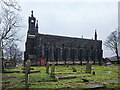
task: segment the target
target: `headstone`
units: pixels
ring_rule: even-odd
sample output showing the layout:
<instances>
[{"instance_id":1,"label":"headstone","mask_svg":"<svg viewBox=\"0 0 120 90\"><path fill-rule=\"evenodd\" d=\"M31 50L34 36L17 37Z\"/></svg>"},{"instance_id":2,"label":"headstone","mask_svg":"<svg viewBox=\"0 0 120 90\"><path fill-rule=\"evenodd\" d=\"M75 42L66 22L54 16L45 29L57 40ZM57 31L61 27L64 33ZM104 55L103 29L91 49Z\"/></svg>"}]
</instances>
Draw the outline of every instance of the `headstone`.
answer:
<instances>
[{"instance_id":1,"label":"headstone","mask_svg":"<svg viewBox=\"0 0 120 90\"><path fill-rule=\"evenodd\" d=\"M95 75L95 71L93 71L92 74Z\"/></svg>"},{"instance_id":2,"label":"headstone","mask_svg":"<svg viewBox=\"0 0 120 90\"><path fill-rule=\"evenodd\" d=\"M51 77L54 77L55 71L55 66L56 65L52 64L51 69Z\"/></svg>"},{"instance_id":3,"label":"headstone","mask_svg":"<svg viewBox=\"0 0 120 90\"><path fill-rule=\"evenodd\" d=\"M49 63L47 63L46 68L46 73L50 74L49 73Z\"/></svg>"},{"instance_id":4,"label":"headstone","mask_svg":"<svg viewBox=\"0 0 120 90\"><path fill-rule=\"evenodd\" d=\"M9 68L10 66L9 62L5 62L5 68Z\"/></svg>"},{"instance_id":5,"label":"headstone","mask_svg":"<svg viewBox=\"0 0 120 90\"><path fill-rule=\"evenodd\" d=\"M56 81L55 82L59 81L59 78L57 76L53 76L53 77L52 81Z\"/></svg>"},{"instance_id":6,"label":"headstone","mask_svg":"<svg viewBox=\"0 0 120 90\"><path fill-rule=\"evenodd\" d=\"M78 71L74 68L72 68L73 72L77 72Z\"/></svg>"},{"instance_id":7,"label":"headstone","mask_svg":"<svg viewBox=\"0 0 120 90\"><path fill-rule=\"evenodd\" d=\"M112 66L112 63L111 62L107 62L105 66Z\"/></svg>"},{"instance_id":8,"label":"headstone","mask_svg":"<svg viewBox=\"0 0 120 90\"><path fill-rule=\"evenodd\" d=\"M29 60L26 61L25 74L25 85L26 83L25 87L28 88L29 84L29 75L30 71L31 61Z\"/></svg>"},{"instance_id":9,"label":"headstone","mask_svg":"<svg viewBox=\"0 0 120 90\"><path fill-rule=\"evenodd\" d=\"M84 78L83 79L82 78L83 82L88 82L90 81Z\"/></svg>"},{"instance_id":10,"label":"headstone","mask_svg":"<svg viewBox=\"0 0 120 90\"><path fill-rule=\"evenodd\" d=\"M89 63L87 63L86 68L86 73L91 73L91 64Z\"/></svg>"}]
</instances>

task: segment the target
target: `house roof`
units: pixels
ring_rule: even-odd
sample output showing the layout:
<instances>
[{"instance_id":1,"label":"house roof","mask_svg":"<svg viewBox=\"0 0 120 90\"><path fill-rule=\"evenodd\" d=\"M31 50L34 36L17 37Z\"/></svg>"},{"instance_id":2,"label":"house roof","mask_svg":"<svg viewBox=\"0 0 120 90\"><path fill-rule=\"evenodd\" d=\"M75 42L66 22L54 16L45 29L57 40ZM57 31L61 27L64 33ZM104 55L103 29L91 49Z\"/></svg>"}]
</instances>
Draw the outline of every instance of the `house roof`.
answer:
<instances>
[{"instance_id":1,"label":"house roof","mask_svg":"<svg viewBox=\"0 0 120 90\"><path fill-rule=\"evenodd\" d=\"M108 58L112 61L117 61L117 56L113 56L115 57L110 57Z\"/></svg>"}]
</instances>

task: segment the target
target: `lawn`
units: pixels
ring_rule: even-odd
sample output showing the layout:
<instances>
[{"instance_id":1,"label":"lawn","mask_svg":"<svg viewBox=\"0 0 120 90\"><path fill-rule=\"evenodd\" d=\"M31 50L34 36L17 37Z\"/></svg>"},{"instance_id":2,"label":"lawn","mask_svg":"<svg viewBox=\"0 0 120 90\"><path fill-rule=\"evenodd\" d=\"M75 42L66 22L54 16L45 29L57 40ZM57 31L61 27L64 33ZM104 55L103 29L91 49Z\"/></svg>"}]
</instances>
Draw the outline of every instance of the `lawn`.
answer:
<instances>
[{"instance_id":1,"label":"lawn","mask_svg":"<svg viewBox=\"0 0 120 90\"><path fill-rule=\"evenodd\" d=\"M119 69L118 71L119 66L117 65L108 66L104 66L92 65L92 73L94 70L95 74L95 75L87 73L86 72L86 66L84 65L72 65L68 66L55 66L55 76L57 77L70 76L68 75L76 76L76 78L62 79L54 78L50 77L50 75L46 73L46 68L45 66L31 67L35 69L30 71L41 71L37 73L33 73L29 74L29 88L59 88L57 89L64 88L90 88L89 85L89 84L92 85L96 84L103 85L107 88L116 88L116 90L120 87L120 82L118 82L118 77L119 79L118 73L120 73ZM24 67L16 67L18 68L10 69L5 69L8 71L14 71L19 70L20 72L18 73L3 73L2 76L2 85L3 89L14 88L24 88L25 86L25 74L21 72L24 71L21 69ZM77 72L73 72L72 68L74 68L78 71ZM88 81L84 81L84 79L86 80ZM51 71L50 69L49 71ZM51 70L51 67L50 68Z\"/></svg>"}]
</instances>

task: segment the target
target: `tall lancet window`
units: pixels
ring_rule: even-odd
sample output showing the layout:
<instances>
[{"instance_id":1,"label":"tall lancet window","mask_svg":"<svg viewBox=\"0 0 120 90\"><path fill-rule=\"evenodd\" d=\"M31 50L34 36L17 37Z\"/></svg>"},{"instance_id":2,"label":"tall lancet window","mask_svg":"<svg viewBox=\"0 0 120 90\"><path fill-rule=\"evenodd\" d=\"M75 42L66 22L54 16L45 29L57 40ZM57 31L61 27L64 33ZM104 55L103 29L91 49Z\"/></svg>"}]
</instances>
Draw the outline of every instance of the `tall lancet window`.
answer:
<instances>
[{"instance_id":1,"label":"tall lancet window","mask_svg":"<svg viewBox=\"0 0 120 90\"><path fill-rule=\"evenodd\" d=\"M78 48L75 49L76 51L75 55L76 53L76 60L78 60L78 53L79 49Z\"/></svg>"},{"instance_id":2,"label":"tall lancet window","mask_svg":"<svg viewBox=\"0 0 120 90\"><path fill-rule=\"evenodd\" d=\"M45 46L46 45L42 44L42 55L44 58L45 54Z\"/></svg>"},{"instance_id":3,"label":"tall lancet window","mask_svg":"<svg viewBox=\"0 0 120 90\"><path fill-rule=\"evenodd\" d=\"M51 49L51 59L54 60L54 46L52 46Z\"/></svg>"},{"instance_id":4,"label":"tall lancet window","mask_svg":"<svg viewBox=\"0 0 120 90\"><path fill-rule=\"evenodd\" d=\"M68 47L68 51L67 56L68 54L68 60L70 60L70 47Z\"/></svg>"},{"instance_id":5,"label":"tall lancet window","mask_svg":"<svg viewBox=\"0 0 120 90\"><path fill-rule=\"evenodd\" d=\"M57 52L57 57L59 61L60 59L60 47L58 45Z\"/></svg>"},{"instance_id":6,"label":"tall lancet window","mask_svg":"<svg viewBox=\"0 0 120 90\"><path fill-rule=\"evenodd\" d=\"M63 53L62 55L63 52L63 49L61 45L60 50L60 60L64 59L62 57Z\"/></svg>"}]
</instances>

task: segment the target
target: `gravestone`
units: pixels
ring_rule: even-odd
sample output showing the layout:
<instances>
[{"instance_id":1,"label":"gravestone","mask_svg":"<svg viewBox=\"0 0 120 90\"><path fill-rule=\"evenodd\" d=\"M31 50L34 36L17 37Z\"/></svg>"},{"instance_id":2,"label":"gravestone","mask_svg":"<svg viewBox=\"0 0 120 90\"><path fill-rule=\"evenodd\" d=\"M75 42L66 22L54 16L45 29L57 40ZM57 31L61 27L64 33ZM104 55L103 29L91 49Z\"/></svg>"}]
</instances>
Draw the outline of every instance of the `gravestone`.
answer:
<instances>
[{"instance_id":1,"label":"gravestone","mask_svg":"<svg viewBox=\"0 0 120 90\"><path fill-rule=\"evenodd\" d=\"M53 76L53 77L52 81L56 81L55 82L59 81L59 78L57 76Z\"/></svg>"},{"instance_id":2,"label":"gravestone","mask_svg":"<svg viewBox=\"0 0 120 90\"><path fill-rule=\"evenodd\" d=\"M93 71L92 74L95 75L95 71Z\"/></svg>"},{"instance_id":3,"label":"gravestone","mask_svg":"<svg viewBox=\"0 0 120 90\"><path fill-rule=\"evenodd\" d=\"M46 73L50 74L49 73L49 63L47 63L46 68Z\"/></svg>"},{"instance_id":4,"label":"gravestone","mask_svg":"<svg viewBox=\"0 0 120 90\"><path fill-rule=\"evenodd\" d=\"M55 71L55 64L52 64L51 69L51 77L54 77Z\"/></svg>"},{"instance_id":5,"label":"gravestone","mask_svg":"<svg viewBox=\"0 0 120 90\"><path fill-rule=\"evenodd\" d=\"M86 68L86 73L91 73L91 64L89 63L87 63Z\"/></svg>"},{"instance_id":6,"label":"gravestone","mask_svg":"<svg viewBox=\"0 0 120 90\"><path fill-rule=\"evenodd\" d=\"M10 66L11 66L9 61L8 61L6 62L5 63L5 68L10 68Z\"/></svg>"},{"instance_id":7,"label":"gravestone","mask_svg":"<svg viewBox=\"0 0 120 90\"><path fill-rule=\"evenodd\" d=\"M29 84L29 76L31 64L31 61L29 60L26 61L25 74L25 87L28 88Z\"/></svg>"},{"instance_id":8,"label":"gravestone","mask_svg":"<svg viewBox=\"0 0 120 90\"><path fill-rule=\"evenodd\" d=\"M72 68L73 72L77 72L78 71L74 68Z\"/></svg>"}]
</instances>

